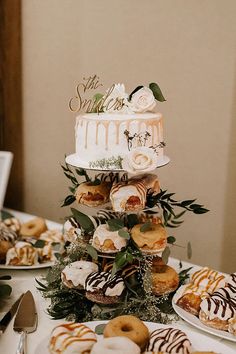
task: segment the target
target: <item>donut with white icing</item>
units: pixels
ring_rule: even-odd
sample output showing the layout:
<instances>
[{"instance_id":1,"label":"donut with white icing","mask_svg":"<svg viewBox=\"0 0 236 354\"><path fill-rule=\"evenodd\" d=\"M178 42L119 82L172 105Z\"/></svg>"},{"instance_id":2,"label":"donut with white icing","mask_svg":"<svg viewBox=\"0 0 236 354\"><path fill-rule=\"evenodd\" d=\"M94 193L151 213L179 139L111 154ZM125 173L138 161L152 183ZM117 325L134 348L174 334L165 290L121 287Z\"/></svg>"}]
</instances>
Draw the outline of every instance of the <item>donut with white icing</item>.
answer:
<instances>
[{"instance_id":1,"label":"donut with white icing","mask_svg":"<svg viewBox=\"0 0 236 354\"><path fill-rule=\"evenodd\" d=\"M100 224L96 229L94 233L92 243L93 247L97 249L99 251L105 253L115 253L119 251L124 247L126 247L127 243L127 240L119 235L119 231L110 231L108 225L106 224Z\"/></svg>"},{"instance_id":2,"label":"donut with white icing","mask_svg":"<svg viewBox=\"0 0 236 354\"><path fill-rule=\"evenodd\" d=\"M140 354L140 347L128 338L126 337L113 337L111 338L104 338L95 344L94 345L91 351L91 354L122 354L126 353L129 354Z\"/></svg>"},{"instance_id":3,"label":"donut with white icing","mask_svg":"<svg viewBox=\"0 0 236 354\"><path fill-rule=\"evenodd\" d=\"M72 263L71 263L64 268L61 273L61 277L63 284L69 288L76 288L80 289L85 287L85 281L89 274L93 273L98 271L98 267L97 264L88 261L80 260L81 261L76 261Z\"/></svg>"},{"instance_id":4,"label":"donut with white icing","mask_svg":"<svg viewBox=\"0 0 236 354\"><path fill-rule=\"evenodd\" d=\"M113 277L110 272L94 272L87 276L85 283L86 297L90 300L96 303L107 304L117 303L120 299L123 292L125 288L124 282L122 277L115 274Z\"/></svg>"},{"instance_id":5,"label":"donut with white icing","mask_svg":"<svg viewBox=\"0 0 236 354\"><path fill-rule=\"evenodd\" d=\"M88 354L93 346L97 341L95 333L88 327L83 324L77 323L65 323L55 327L52 331L48 348L51 354Z\"/></svg>"},{"instance_id":6,"label":"donut with white icing","mask_svg":"<svg viewBox=\"0 0 236 354\"><path fill-rule=\"evenodd\" d=\"M191 343L185 333L178 329L172 328L164 328L155 330L151 333L149 343L147 349L148 352L162 352L172 354L188 354L192 352L192 348Z\"/></svg>"}]
</instances>

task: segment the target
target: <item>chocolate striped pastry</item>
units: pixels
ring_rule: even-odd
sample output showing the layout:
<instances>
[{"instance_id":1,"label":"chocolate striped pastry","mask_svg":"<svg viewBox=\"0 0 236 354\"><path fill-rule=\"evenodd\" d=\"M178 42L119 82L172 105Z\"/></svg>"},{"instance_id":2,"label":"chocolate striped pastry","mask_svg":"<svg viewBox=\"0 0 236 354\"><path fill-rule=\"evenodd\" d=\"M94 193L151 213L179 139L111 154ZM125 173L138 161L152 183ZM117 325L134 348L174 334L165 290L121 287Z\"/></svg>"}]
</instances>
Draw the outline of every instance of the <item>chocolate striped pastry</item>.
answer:
<instances>
[{"instance_id":1,"label":"chocolate striped pastry","mask_svg":"<svg viewBox=\"0 0 236 354\"><path fill-rule=\"evenodd\" d=\"M97 303L110 304L118 302L123 292L125 287L124 282L122 277L116 274L113 277L110 272L94 272L87 276L85 283L86 297L90 300Z\"/></svg>"},{"instance_id":2,"label":"chocolate striped pastry","mask_svg":"<svg viewBox=\"0 0 236 354\"><path fill-rule=\"evenodd\" d=\"M197 316L199 314L201 301L207 297L219 288L225 285L226 279L225 281L225 276L216 271L211 269L207 267L204 267L197 271L192 274L191 278L189 283L181 287L177 292L178 296L177 305L184 309L186 311L192 314Z\"/></svg>"},{"instance_id":3,"label":"chocolate striped pastry","mask_svg":"<svg viewBox=\"0 0 236 354\"><path fill-rule=\"evenodd\" d=\"M18 237L17 233L11 229L6 226L6 225L2 223L0 226L0 263L5 263L7 251L11 248L12 248Z\"/></svg>"},{"instance_id":4,"label":"chocolate striped pastry","mask_svg":"<svg viewBox=\"0 0 236 354\"><path fill-rule=\"evenodd\" d=\"M211 296L207 298L202 301L200 307L201 309L199 314L199 318L202 322L208 326L218 329L223 330L229 330L229 320L233 318L236 314L236 298L235 296L236 292L236 288L229 282L228 285L217 290Z\"/></svg>"},{"instance_id":5,"label":"chocolate striped pastry","mask_svg":"<svg viewBox=\"0 0 236 354\"><path fill-rule=\"evenodd\" d=\"M19 233L21 227L21 223L20 222L17 218L13 217L9 217L11 218L4 219L0 224L0 228L3 225L7 226L9 229L17 233Z\"/></svg>"},{"instance_id":6,"label":"chocolate striped pastry","mask_svg":"<svg viewBox=\"0 0 236 354\"><path fill-rule=\"evenodd\" d=\"M143 182L138 180L130 180L127 182L120 182L114 185L113 186L110 193L110 199L112 204L113 210L117 212L134 211L138 211L143 210L145 206L147 193L147 189Z\"/></svg>"},{"instance_id":7,"label":"chocolate striped pastry","mask_svg":"<svg viewBox=\"0 0 236 354\"><path fill-rule=\"evenodd\" d=\"M149 342L147 350L149 352L161 352L171 354L188 354L192 352L192 348L191 343L187 337L185 333L180 330L173 328L162 328L164 329L159 329L155 330L151 333Z\"/></svg>"}]
</instances>

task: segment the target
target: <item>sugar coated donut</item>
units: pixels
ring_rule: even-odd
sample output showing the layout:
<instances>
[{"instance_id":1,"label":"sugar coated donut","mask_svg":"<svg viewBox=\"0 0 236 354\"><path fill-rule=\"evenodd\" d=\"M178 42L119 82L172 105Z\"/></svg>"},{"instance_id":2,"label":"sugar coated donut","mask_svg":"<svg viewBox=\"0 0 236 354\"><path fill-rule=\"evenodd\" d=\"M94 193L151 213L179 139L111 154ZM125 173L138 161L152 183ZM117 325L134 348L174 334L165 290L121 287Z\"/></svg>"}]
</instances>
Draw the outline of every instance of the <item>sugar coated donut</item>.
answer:
<instances>
[{"instance_id":1,"label":"sugar coated donut","mask_svg":"<svg viewBox=\"0 0 236 354\"><path fill-rule=\"evenodd\" d=\"M171 267L167 265L163 265L161 266L154 266L153 265L151 274L152 284L152 292L156 295L161 295L170 293L177 289L179 282L179 277L176 271Z\"/></svg>"},{"instance_id":2,"label":"sugar coated donut","mask_svg":"<svg viewBox=\"0 0 236 354\"><path fill-rule=\"evenodd\" d=\"M122 315L124 316L119 316L109 321L104 330L104 337L127 337L135 343L143 350L144 350L148 342L149 338L149 332L146 326L141 320L134 316L130 315Z\"/></svg>"},{"instance_id":3,"label":"sugar coated donut","mask_svg":"<svg viewBox=\"0 0 236 354\"><path fill-rule=\"evenodd\" d=\"M44 219L36 217L36 218L33 219L27 222L22 224L21 227L20 232L21 236L26 237L33 237L38 238L41 234L47 230L47 227Z\"/></svg>"},{"instance_id":4,"label":"sugar coated donut","mask_svg":"<svg viewBox=\"0 0 236 354\"><path fill-rule=\"evenodd\" d=\"M140 354L140 347L128 338L126 337L113 337L111 338L105 338L95 344L94 345L91 351L91 354L122 354L126 353L131 354Z\"/></svg>"},{"instance_id":5,"label":"sugar coated donut","mask_svg":"<svg viewBox=\"0 0 236 354\"><path fill-rule=\"evenodd\" d=\"M71 354L75 353L80 354L88 354L96 341L97 341L95 333L88 327L83 324L77 323L67 323L56 326L52 331L51 336L49 344L49 352L52 354Z\"/></svg>"}]
</instances>

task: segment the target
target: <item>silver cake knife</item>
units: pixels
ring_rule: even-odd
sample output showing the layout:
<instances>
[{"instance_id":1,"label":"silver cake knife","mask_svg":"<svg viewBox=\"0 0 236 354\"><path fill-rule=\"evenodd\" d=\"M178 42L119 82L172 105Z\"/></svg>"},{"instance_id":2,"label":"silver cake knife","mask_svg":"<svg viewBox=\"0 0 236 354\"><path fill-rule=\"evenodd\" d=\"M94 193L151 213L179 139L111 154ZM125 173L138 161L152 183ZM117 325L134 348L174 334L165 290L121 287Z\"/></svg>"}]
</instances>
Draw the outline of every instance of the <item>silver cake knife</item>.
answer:
<instances>
[{"instance_id":1,"label":"silver cake knife","mask_svg":"<svg viewBox=\"0 0 236 354\"><path fill-rule=\"evenodd\" d=\"M21 295L14 303L9 310L4 316L1 320L0 323L0 333L3 333L6 329L11 320L14 316L18 308L20 302L24 294L21 294Z\"/></svg>"}]
</instances>

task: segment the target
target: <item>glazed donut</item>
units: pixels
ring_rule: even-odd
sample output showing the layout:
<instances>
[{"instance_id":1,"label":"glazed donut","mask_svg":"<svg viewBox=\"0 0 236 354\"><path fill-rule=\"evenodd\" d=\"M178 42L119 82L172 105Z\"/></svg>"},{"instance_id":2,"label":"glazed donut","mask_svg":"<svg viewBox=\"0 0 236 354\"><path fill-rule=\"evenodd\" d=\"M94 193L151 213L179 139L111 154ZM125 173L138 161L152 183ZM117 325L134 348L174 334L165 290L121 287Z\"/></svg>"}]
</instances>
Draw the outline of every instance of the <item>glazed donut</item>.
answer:
<instances>
[{"instance_id":1,"label":"glazed donut","mask_svg":"<svg viewBox=\"0 0 236 354\"><path fill-rule=\"evenodd\" d=\"M111 183L103 181L99 184L95 184L92 182L85 182L80 184L77 189L75 195L77 202L91 207L95 207L99 205L105 204L109 199L109 195L111 187Z\"/></svg>"},{"instance_id":2,"label":"glazed donut","mask_svg":"<svg viewBox=\"0 0 236 354\"><path fill-rule=\"evenodd\" d=\"M21 225L20 234L23 237L31 237L38 238L41 234L47 230L47 227L44 219L42 218L37 217Z\"/></svg>"},{"instance_id":3,"label":"glazed donut","mask_svg":"<svg viewBox=\"0 0 236 354\"><path fill-rule=\"evenodd\" d=\"M156 224L152 223L149 230L143 232L142 233L141 228L143 224L136 224L131 230L131 236L134 241L140 249L141 250L143 254L154 254L161 253L165 248L167 244L167 233L165 229L162 224Z\"/></svg>"},{"instance_id":4,"label":"glazed donut","mask_svg":"<svg viewBox=\"0 0 236 354\"><path fill-rule=\"evenodd\" d=\"M97 340L94 332L88 327L83 324L77 323L66 323L57 326L52 330L49 345L49 352L52 354L69 354L78 353L76 354L90 353L91 348Z\"/></svg>"},{"instance_id":5,"label":"glazed donut","mask_svg":"<svg viewBox=\"0 0 236 354\"><path fill-rule=\"evenodd\" d=\"M119 235L119 231L110 231L108 225L106 224L100 224L96 229L93 235L92 245L99 251L105 253L114 253L119 251L124 247L127 245L127 240Z\"/></svg>"},{"instance_id":6,"label":"glazed donut","mask_svg":"<svg viewBox=\"0 0 236 354\"><path fill-rule=\"evenodd\" d=\"M135 343L143 350L144 350L148 342L149 338L149 333L148 329L144 323L138 318L134 316L130 315L122 315L124 316L119 316L109 321L104 330L103 334L105 338L110 337L127 337Z\"/></svg>"},{"instance_id":7,"label":"glazed donut","mask_svg":"<svg viewBox=\"0 0 236 354\"><path fill-rule=\"evenodd\" d=\"M61 273L61 277L63 284L69 288L76 288L80 289L85 287L85 281L89 274L93 272L97 272L98 271L98 267L95 263L87 261L82 260L80 261L76 261L72 263L71 263L64 268Z\"/></svg>"},{"instance_id":8,"label":"glazed donut","mask_svg":"<svg viewBox=\"0 0 236 354\"><path fill-rule=\"evenodd\" d=\"M126 353L131 354L140 354L140 350L139 346L132 341L127 337L121 337L104 338L100 341L94 344L94 345L91 351L91 354L122 354Z\"/></svg>"},{"instance_id":9,"label":"glazed donut","mask_svg":"<svg viewBox=\"0 0 236 354\"><path fill-rule=\"evenodd\" d=\"M167 265L159 265L155 266L156 265L152 266L151 276L152 282L152 290L153 294L158 295L162 295L170 293L176 290L178 286L179 282L179 277L176 271L171 267Z\"/></svg>"}]
</instances>

